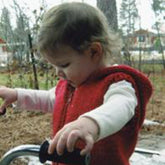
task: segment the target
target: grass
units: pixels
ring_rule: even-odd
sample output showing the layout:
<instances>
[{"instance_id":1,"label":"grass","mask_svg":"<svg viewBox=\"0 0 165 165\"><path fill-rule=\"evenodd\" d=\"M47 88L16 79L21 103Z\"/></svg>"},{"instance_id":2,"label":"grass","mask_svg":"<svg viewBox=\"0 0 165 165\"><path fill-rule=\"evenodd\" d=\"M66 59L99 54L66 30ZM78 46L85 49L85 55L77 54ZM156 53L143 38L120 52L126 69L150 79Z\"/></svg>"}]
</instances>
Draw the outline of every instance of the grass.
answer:
<instances>
[{"instance_id":1,"label":"grass","mask_svg":"<svg viewBox=\"0 0 165 165\"><path fill-rule=\"evenodd\" d=\"M147 74L152 73L150 72L155 73L161 73L164 69L163 70L163 65L161 64L142 64L141 67L141 71ZM139 63L136 63L132 64L132 67L139 69L138 64Z\"/></svg>"},{"instance_id":2,"label":"grass","mask_svg":"<svg viewBox=\"0 0 165 165\"><path fill-rule=\"evenodd\" d=\"M6 85L8 80L8 78L7 74L1 73L0 76L0 85Z\"/></svg>"},{"instance_id":3,"label":"grass","mask_svg":"<svg viewBox=\"0 0 165 165\"><path fill-rule=\"evenodd\" d=\"M33 75L31 73L27 73L23 74L17 73L15 72L11 74L7 73L4 73L4 72L0 74L0 85L3 86L11 87L16 88L16 87L29 88L34 88L34 83L33 79L34 79ZM48 89L54 86L57 82L57 78L55 77L53 77L49 76L46 82L46 76L41 74L41 76L39 73L38 78L39 88L42 89Z\"/></svg>"},{"instance_id":4,"label":"grass","mask_svg":"<svg viewBox=\"0 0 165 165\"><path fill-rule=\"evenodd\" d=\"M7 87L12 87L17 88L15 87L30 88L34 89L34 80L33 82L34 77L31 71L24 71L19 68L18 70L9 74L8 72L1 72L0 75L0 85L9 86ZM163 69L163 65L157 64L142 64L141 67L141 71L143 72L149 77L153 84L155 84L156 91L160 91L162 87L160 88L158 84L163 83L165 83L164 77L165 73L165 70ZM54 70L49 70L48 76L47 74L46 76L45 71L40 71L38 74L38 78L39 88L42 89L49 89L57 84L57 77L54 76ZM138 69L138 65L136 64L137 65L133 65L133 67ZM158 76L155 75L158 74Z\"/></svg>"}]
</instances>

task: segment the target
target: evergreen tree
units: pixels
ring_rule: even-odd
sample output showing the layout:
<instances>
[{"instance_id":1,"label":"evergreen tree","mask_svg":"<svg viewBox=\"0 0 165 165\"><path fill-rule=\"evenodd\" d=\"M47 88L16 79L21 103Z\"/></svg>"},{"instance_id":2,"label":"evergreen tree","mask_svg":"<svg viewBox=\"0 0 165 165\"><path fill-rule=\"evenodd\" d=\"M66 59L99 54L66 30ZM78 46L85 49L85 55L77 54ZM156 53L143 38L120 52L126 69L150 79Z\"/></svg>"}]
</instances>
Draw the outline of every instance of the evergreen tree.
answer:
<instances>
[{"instance_id":1,"label":"evergreen tree","mask_svg":"<svg viewBox=\"0 0 165 165\"><path fill-rule=\"evenodd\" d=\"M158 15L165 12L165 0L153 0L152 7L154 12Z\"/></svg>"},{"instance_id":2,"label":"evergreen tree","mask_svg":"<svg viewBox=\"0 0 165 165\"><path fill-rule=\"evenodd\" d=\"M155 46L160 50L158 50L162 55L163 67L165 71L165 63L164 50L161 39L160 27L162 19L164 22L165 8L165 0L153 0L152 4L152 8L155 14L156 19L155 26L156 31L157 29L157 34L158 38L156 44L155 42Z\"/></svg>"},{"instance_id":3,"label":"evergreen tree","mask_svg":"<svg viewBox=\"0 0 165 165\"><path fill-rule=\"evenodd\" d=\"M11 25L10 14L9 10L5 7L2 9L2 11L0 23L0 29L1 27L0 32L1 38L5 40L5 42L9 42L8 43L12 41L13 34L13 30Z\"/></svg>"},{"instance_id":4,"label":"evergreen tree","mask_svg":"<svg viewBox=\"0 0 165 165\"><path fill-rule=\"evenodd\" d=\"M16 43L18 43L15 47L16 51L15 56L19 62L20 65L23 65L23 63L29 62L29 47L28 36L30 29L29 24L29 20L30 20L24 12L23 8L20 7L18 3L14 0L14 5L13 7L15 11L16 17L16 26L14 30L14 39Z\"/></svg>"},{"instance_id":5,"label":"evergreen tree","mask_svg":"<svg viewBox=\"0 0 165 165\"><path fill-rule=\"evenodd\" d=\"M132 40L131 42L128 37L128 36L135 31L135 24L136 20L138 17L138 11L136 5L136 0L122 0L120 11L120 16L119 14L120 22L120 27L122 32L124 36L123 37L124 43L123 52L126 63L131 66L132 65L131 58L130 48Z\"/></svg>"},{"instance_id":6,"label":"evergreen tree","mask_svg":"<svg viewBox=\"0 0 165 165\"><path fill-rule=\"evenodd\" d=\"M135 0L122 0L120 11L120 16L121 28L124 33L128 35L129 34L134 32L135 28L135 23L138 17L138 11L137 9Z\"/></svg>"}]
</instances>

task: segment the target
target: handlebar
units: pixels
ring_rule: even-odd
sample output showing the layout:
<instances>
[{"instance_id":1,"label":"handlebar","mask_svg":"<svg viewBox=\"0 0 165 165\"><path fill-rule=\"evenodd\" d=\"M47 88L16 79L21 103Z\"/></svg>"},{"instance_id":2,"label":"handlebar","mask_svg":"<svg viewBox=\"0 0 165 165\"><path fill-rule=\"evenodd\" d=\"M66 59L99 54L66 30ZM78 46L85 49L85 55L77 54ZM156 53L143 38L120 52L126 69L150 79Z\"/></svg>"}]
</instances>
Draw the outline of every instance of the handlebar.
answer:
<instances>
[{"instance_id":1,"label":"handlebar","mask_svg":"<svg viewBox=\"0 0 165 165\"><path fill-rule=\"evenodd\" d=\"M69 164L89 165L90 163L90 154L83 156L80 155L80 149L76 149L72 152L69 152L65 151L63 155L59 156L55 150L53 154L48 154L48 149L49 145L48 141L44 141L42 145L22 145L14 148L9 151L4 155L0 161L0 165L8 165L15 159L21 156L33 156L38 157L41 163L45 163L48 160L54 162ZM156 151L145 149L139 148L135 148L135 152L143 154L151 155L156 154L156 155L160 155L162 154L158 151Z\"/></svg>"},{"instance_id":2,"label":"handlebar","mask_svg":"<svg viewBox=\"0 0 165 165\"><path fill-rule=\"evenodd\" d=\"M5 154L0 162L0 165L8 165L16 158L22 156L34 156L39 157L39 159L41 163L45 163L48 160L53 162L70 164L89 165L90 161L90 154L84 155L86 156L81 156L80 153L80 149L76 149L72 152L65 151L63 155L59 156L55 150L53 154L48 154L49 141L45 141L41 146L39 145L24 145L16 147L12 149Z\"/></svg>"},{"instance_id":3,"label":"handlebar","mask_svg":"<svg viewBox=\"0 0 165 165\"><path fill-rule=\"evenodd\" d=\"M8 165L15 159L21 156L34 156L38 157L39 155L40 146L38 145L23 145L16 147L8 151L2 158L0 162L0 165Z\"/></svg>"},{"instance_id":4,"label":"handlebar","mask_svg":"<svg viewBox=\"0 0 165 165\"><path fill-rule=\"evenodd\" d=\"M69 152L65 150L63 154L64 155L59 156L56 151L56 149L53 154L48 154L48 149L49 145L48 141L45 141L41 146L39 154L39 158L41 163L43 163L47 161L48 160L53 162L69 164L74 164L85 165L89 165L90 159L90 154L84 155L86 156L81 156L80 153L81 150L77 148L76 149L75 148L73 152Z\"/></svg>"}]
</instances>

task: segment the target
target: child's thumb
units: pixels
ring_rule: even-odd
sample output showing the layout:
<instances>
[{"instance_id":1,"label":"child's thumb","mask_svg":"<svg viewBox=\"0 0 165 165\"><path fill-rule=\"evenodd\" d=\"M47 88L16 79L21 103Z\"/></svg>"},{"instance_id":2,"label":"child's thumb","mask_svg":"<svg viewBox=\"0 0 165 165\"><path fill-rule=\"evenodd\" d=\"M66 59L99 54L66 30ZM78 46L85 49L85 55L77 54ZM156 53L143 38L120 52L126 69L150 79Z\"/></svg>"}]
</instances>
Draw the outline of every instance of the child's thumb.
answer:
<instances>
[{"instance_id":1,"label":"child's thumb","mask_svg":"<svg viewBox=\"0 0 165 165\"><path fill-rule=\"evenodd\" d=\"M0 115L4 115L6 113L6 109L7 105L5 101L0 107Z\"/></svg>"}]
</instances>

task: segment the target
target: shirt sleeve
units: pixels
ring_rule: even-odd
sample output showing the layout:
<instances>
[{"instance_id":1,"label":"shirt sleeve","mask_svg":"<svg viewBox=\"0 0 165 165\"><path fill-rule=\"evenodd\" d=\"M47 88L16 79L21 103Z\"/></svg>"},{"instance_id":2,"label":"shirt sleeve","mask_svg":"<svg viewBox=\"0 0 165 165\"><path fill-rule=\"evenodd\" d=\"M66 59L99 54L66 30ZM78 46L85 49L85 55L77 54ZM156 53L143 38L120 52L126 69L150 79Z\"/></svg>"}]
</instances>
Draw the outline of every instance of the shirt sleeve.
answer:
<instances>
[{"instance_id":1,"label":"shirt sleeve","mask_svg":"<svg viewBox=\"0 0 165 165\"><path fill-rule=\"evenodd\" d=\"M128 82L124 80L118 82L111 85L110 86L104 96L104 101L102 105L95 109L91 111L80 116L81 117L87 117L92 119L98 124L99 128L99 136L98 140L103 139L103 138L113 134L120 130L134 115L135 113L135 108L137 105L137 98L135 94L135 91L131 84L131 83Z\"/></svg>"},{"instance_id":2,"label":"shirt sleeve","mask_svg":"<svg viewBox=\"0 0 165 165\"><path fill-rule=\"evenodd\" d=\"M16 88L17 94L18 99L17 97L16 107L17 109L28 110L32 111L32 110L44 112L53 112L53 108L55 99L55 88L53 88L49 90L36 90L28 89Z\"/></svg>"}]
</instances>

